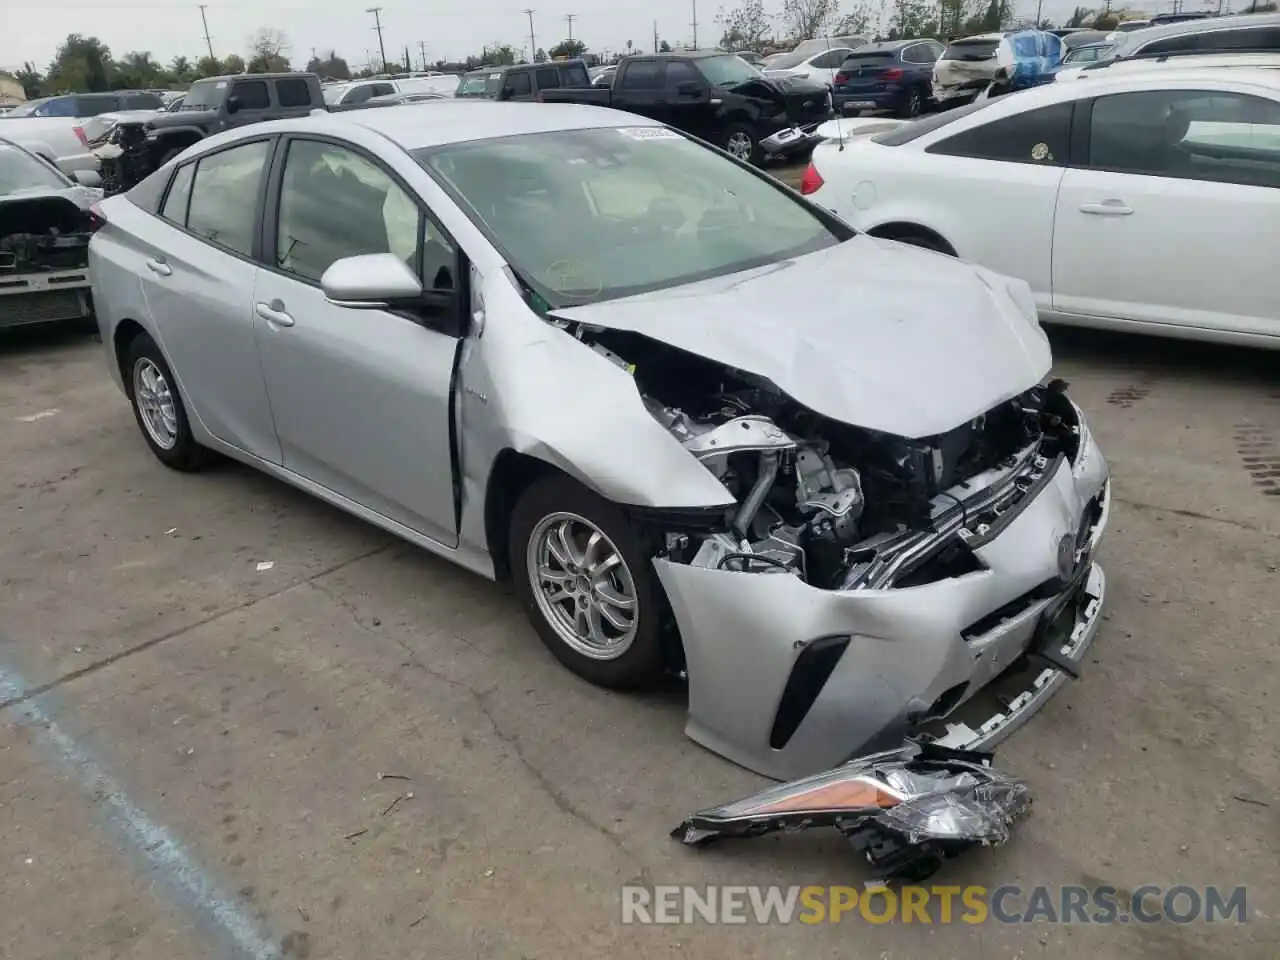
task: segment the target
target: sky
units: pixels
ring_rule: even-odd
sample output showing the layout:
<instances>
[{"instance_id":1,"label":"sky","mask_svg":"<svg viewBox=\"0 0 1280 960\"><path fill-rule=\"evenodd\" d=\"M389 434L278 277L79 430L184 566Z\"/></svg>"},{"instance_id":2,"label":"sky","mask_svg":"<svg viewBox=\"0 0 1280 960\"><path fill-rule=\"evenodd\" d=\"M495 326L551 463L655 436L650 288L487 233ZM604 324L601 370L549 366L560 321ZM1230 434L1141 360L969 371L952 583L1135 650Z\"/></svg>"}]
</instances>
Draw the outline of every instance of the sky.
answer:
<instances>
[{"instance_id":1,"label":"sky","mask_svg":"<svg viewBox=\"0 0 1280 960\"><path fill-rule=\"evenodd\" d=\"M649 0L622 4L615 0L403 0L381 0L381 18L387 59L403 59L406 43L417 65L422 41L429 61L462 58L496 42L509 43L518 50L529 45L529 23L522 6L535 7L533 22L537 46L547 48L568 36L567 14L574 14L573 34L595 52L625 50L628 38L638 47L651 47L655 20L660 37L677 46L692 41L693 0ZM193 59L206 54L199 3L174 0L0 0L0 68L15 69L30 60L43 70L69 32L99 37L117 57L133 50L148 50L163 64L180 55ZM255 33L266 26L283 31L295 66L306 63L313 48L322 54L332 47L356 69L379 55L373 15L365 11L379 0L206 0L205 7L215 55L245 54ZM699 43L712 46L721 33L714 20L722 5L715 0L697 2ZM1077 0L1043 0L1043 15L1061 21L1073 11ZM1138 0L1133 5L1151 13L1170 8L1170 0ZM1037 0L1015 0L1015 14L1034 17ZM765 0L769 13L781 13L782 0ZM1188 0L1187 9L1199 7L1200 0ZM855 0L844 0L845 9L853 8Z\"/></svg>"}]
</instances>

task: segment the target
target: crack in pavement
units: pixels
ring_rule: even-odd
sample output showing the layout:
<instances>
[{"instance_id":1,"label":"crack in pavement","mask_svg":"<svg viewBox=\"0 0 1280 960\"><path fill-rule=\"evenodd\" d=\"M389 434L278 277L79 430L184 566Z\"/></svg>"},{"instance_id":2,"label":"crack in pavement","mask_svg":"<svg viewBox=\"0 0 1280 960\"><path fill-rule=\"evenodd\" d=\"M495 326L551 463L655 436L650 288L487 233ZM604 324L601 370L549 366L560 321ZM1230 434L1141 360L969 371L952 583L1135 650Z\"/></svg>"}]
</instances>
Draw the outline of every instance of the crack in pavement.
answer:
<instances>
[{"instance_id":1,"label":"crack in pavement","mask_svg":"<svg viewBox=\"0 0 1280 960\"><path fill-rule=\"evenodd\" d=\"M307 584L346 611L359 629L367 634L391 639L409 658L408 664L421 670L429 676L468 695L488 722L494 735L509 748L525 771L562 813L580 822L600 835L639 870L637 883L649 884L649 868L633 851L626 847L621 838L576 806L524 752L518 734L508 732L495 716L488 699L499 690L496 685L481 690L464 681L448 675L426 664L404 640L390 631L376 631L363 621L354 605L344 598L334 595L318 583L312 581ZM451 637L483 656L483 652L461 638Z\"/></svg>"},{"instance_id":2,"label":"crack in pavement","mask_svg":"<svg viewBox=\"0 0 1280 960\"><path fill-rule=\"evenodd\" d=\"M1149 511L1159 511L1188 518L1204 520L1227 525L1253 532L1272 539L1280 539L1280 534L1270 532L1247 522L1225 517L1219 517L1192 510L1176 508L1127 499L1116 496L1114 501L1140 510Z\"/></svg>"},{"instance_id":3,"label":"crack in pavement","mask_svg":"<svg viewBox=\"0 0 1280 960\"><path fill-rule=\"evenodd\" d=\"M388 543L337 563L311 576L287 585L260 597L253 598L211 614L197 621L169 631L124 649L61 675L54 679L26 689L19 694L0 700L0 713L73 681L95 673L127 658L146 651L228 616L280 596L301 586L305 586L320 578L388 550L397 544Z\"/></svg>"}]
</instances>

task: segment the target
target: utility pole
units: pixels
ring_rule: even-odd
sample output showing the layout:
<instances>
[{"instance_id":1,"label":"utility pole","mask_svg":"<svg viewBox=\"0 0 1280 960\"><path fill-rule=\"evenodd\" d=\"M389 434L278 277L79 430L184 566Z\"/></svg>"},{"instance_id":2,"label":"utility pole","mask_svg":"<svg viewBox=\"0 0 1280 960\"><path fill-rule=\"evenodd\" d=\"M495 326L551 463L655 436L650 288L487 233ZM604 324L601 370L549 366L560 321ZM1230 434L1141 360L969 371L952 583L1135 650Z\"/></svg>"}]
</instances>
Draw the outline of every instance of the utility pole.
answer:
<instances>
[{"instance_id":1,"label":"utility pole","mask_svg":"<svg viewBox=\"0 0 1280 960\"><path fill-rule=\"evenodd\" d=\"M427 72L428 68L425 44L424 40L419 40L418 45L420 52L423 72Z\"/></svg>"},{"instance_id":2,"label":"utility pole","mask_svg":"<svg viewBox=\"0 0 1280 960\"><path fill-rule=\"evenodd\" d=\"M1037 5L1037 11L1035 23L1035 29L1039 30L1042 20L1042 12L1043 0L1038 0Z\"/></svg>"},{"instance_id":3,"label":"utility pole","mask_svg":"<svg viewBox=\"0 0 1280 960\"><path fill-rule=\"evenodd\" d=\"M216 59L214 55L207 22L206 9L206 4L199 5L204 32L204 37L206 41L208 52L210 59Z\"/></svg>"},{"instance_id":4,"label":"utility pole","mask_svg":"<svg viewBox=\"0 0 1280 960\"><path fill-rule=\"evenodd\" d=\"M524 11L528 19L529 25L530 52L531 59L536 60L536 51L537 49L534 30L533 16L536 11L531 8L525 8Z\"/></svg>"},{"instance_id":5,"label":"utility pole","mask_svg":"<svg viewBox=\"0 0 1280 960\"><path fill-rule=\"evenodd\" d=\"M692 45L694 50L698 50L697 28L698 28L696 0L691 0L692 6Z\"/></svg>"},{"instance_id":6,"label":"utility pole","mask_svg":"<svg viewBox=\"0 0 1280 960\"><path fill-rule=\"evenodd\" d=\"M653 51L656 55L659 51L659 38L656 20L653 23Z\"/></svg>"},{"instance_id":7,"label":"utility pole","mask_svg":"<svg viewBox=\"0 0 1280 960\"><path fill-rule=\"evenodd\" d=\"M573 41L573 23L577 16L576 14L570 13L565 15L565 19L568 25L568 39Z\"/></svg>"},{"instance_id":8,"label":"utility pole","mask_svg":"<svg viewBox=\"0 0 1280 960\"><path fill-rule=\"evenodd\" d=\"M381 7L372 7L365 11L374 15L375 21L375 28L378 35L379 43L379 49L382 67L379 72L385 72L386 68L386 59L385 48L383 40L383 34L380 19Z\"/></svg>"}]
</instances>

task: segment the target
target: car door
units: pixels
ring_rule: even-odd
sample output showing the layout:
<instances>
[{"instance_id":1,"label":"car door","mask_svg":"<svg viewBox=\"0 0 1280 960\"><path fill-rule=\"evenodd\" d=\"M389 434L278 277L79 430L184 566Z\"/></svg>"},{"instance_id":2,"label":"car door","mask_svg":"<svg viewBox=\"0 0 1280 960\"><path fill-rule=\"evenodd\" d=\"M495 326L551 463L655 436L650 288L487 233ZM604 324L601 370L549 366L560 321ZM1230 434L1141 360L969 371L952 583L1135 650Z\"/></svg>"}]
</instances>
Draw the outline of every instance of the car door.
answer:
<instances>
[{"instance_id":1,"label":"car door","mask_svg":"<svg viewBox=\"0 0 1280 960\"><path fill-rule=\"evenodd\" d=\"M1119 93L1090 101L1077 123L1088 133L1085 163L1066 172L1059 193L1055 220L1053 309L1064 314L1280 334L1272 267L1280 212L1280 101L1219 89L1182 89Z\"/></svg>"},{"instance_id":2,"label":"car door","mask_svg":"<svg viewBox=\"0 0 1280 960\"><path fill-rule=\"evenodd\" d=\"M272 105L269 86L266 80L235 80L228 99L228 108L233 96L237 105L234 112L228 111L227 125L234 127L254 123L273 118L271 111Z\"/></svg>"},{"instance_id":3,"label":"car door","mask_svg":"<svg viewBox=\"0 0 1280 960\"><path fill-rule=\"evenodd\" d=\"M618 108L649 117L664 123L672 123L672 116L662 87L663 63L656 59L637 59L623 62L613 88L615 104Z\"/></svg>"},{"instance_id":4,"label":"car door","mask_svg":"<svg viewBox=\"0 0 1280 960\"><path fill-rule=\"evenodd\" d=\"M929 215L928 225L949 241L963 258L1029 282L1039 308L1047 311L1051 304L1051 247L1056 199L1070 147L1069 135L1073 105L1068 102L1022 111L970 127L950 136L944 136L925 147L925 153L953 158L936 166L936 173L917 185L923 212ZM1000 103L972 114L977 118L1000 109ZM1004 102L1014 105L1015 97Z\"/></svg>"},{"instance_id":5,"label":"car door","mask_svg":"<svg viewBox=\"0 0 1280 960\"><path fill-rule=\"evenodd\" d=\"M662 91L667 113L667 122L680 129L707 140L718 140L720 133L716 124L718 109L712 102L713 98L710 84L690 61L673 59L666 62L662 80L663 86Z\"/></svg>"},{"instance_id":6,"label":"car door","mask_svg":"<svg viewBox=\"0 0 1280 960\"><path fill-rule=\"evenodd\" d=\"M195 415L216 438L263 459L278 464L281 458L257 356L251 295L257 267L253 258L267 163L274 142L267 137L208 153L177 168L150 231L138 235L146 247L141 275L145 299L156 326L159 342Z\"/></svg>"},{"instance_id":7,"label":"car door","mask_svg":"<svg viewBox=\"0 0 1280 960\"><path fill-rule=\"evenodd\" d=\"M286 468L310 481L448 546L457 544L451 438L450 395L460 313L415 314L338 306L327 300L319 281L333 261L356 255L392 252L413 267L427 289L452 294L455 309L462 302L464 273L457 248L407 187L373 158L350 145L333 140L298 137L286 143L264 231L266 255L252 286L259 354Z\"/></svg>"}]
</instances>

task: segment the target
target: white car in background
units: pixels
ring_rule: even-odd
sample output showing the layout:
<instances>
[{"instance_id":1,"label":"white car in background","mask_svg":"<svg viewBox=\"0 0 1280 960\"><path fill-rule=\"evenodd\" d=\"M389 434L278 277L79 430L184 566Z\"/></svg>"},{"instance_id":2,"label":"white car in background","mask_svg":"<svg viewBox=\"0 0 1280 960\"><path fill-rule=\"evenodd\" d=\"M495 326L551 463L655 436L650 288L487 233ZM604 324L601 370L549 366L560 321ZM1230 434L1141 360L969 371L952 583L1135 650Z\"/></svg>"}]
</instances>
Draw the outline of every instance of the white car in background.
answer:
<instances>
[{"instance_id":1,"label":"white car in background","mask_svg":"<svg viewBox=\"0 0 1280 960\"><path fill-rule=\"evenodd\" d=\"M818 133L830 139L817 146L800 191L871 234L931 249L1028 281L1042 320L1280 348L1280 300L1275 295L1275 247L1280 216L1280 72L1255 68L1221 71L1168 68L1143 74L1100 72L1086 83L1050 84L997 100L985 100L916 121L828 122Z\"/></svg>"},{"instance_id":2,"label":"white car in background","mask_svg":"<svg viewBox=\"0 0 1280 960\"><path fill-rule=\"evenodd\" d=\"M1088 64L1066 64L1052 75L1055 83L1124 75L1140 74L1156 71L1195 69L1274 68L1280 66L1280 50L1269 53L1211 53L1181 56L1175 59L1157 58L1140 58L1107 62L1105 67Z\"/></svg>"},{"instance_id":3,"label":"white car in background","mask_svg":"<svg viewBox=\"0 0 1280 960\"><path fill-rule=\"evenodd\" d=\"M411 94L430 93L442 96L452 96L458 84L458 77L451 75L440 74L432 76L422 76L397 79L391 78L380 78L323 85L325 105L333 106L365 103L375 98L390 97L399 94Z\"/></svg>"},{"instance_id":4,"label":"white car in background","mask_svg":"<svg viewBox=\"0 0 1280 960\"><path fill-rule=\"evenodd\" d=\"M798 49L789 54L785 54L765 66L762 72L765 77L771 79L799 78L812 80L831 85L844 62L855 51L852 46L835 44L805 51ZM806 41L806 43L817 43L821 41Z\"/></svg>"}]
</instances>

